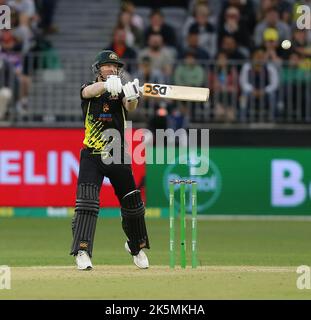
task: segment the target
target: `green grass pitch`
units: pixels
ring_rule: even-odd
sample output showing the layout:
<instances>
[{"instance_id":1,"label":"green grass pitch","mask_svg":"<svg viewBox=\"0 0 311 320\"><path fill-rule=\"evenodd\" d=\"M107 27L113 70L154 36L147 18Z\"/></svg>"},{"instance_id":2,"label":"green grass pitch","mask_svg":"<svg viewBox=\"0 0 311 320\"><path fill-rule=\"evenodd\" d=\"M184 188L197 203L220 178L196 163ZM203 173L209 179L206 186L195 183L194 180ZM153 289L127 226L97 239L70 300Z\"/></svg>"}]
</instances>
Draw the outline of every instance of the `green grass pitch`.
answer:
<instances>
[{"instance_id":1,"label":"green grass pitch","mask_svg":"<svg viewBox=\"0 0 311 320\"><path fill-rule=\"evenodd\" d=\"M11 290L0 290L0 299L218 299L311 299L311 290L299 290L296 286L297 277L296 268L300 265L307 265L311 267L311 221L198 221L198 249L199 267L193 270L189 265L184 271L179 267L171 271L168 266L169 257L168 246L169 234L168 219L147 219L147 225L149 230L151 249L146 251L150 262L150 269L140 271L132 262L132 258L124 249L125 238L121 226L121 219L98 219L95 239L93 263L94 267L92 271L76 271L73 257L69 255L71 240L70 218L0 218L0 265L7 265L11 267ZM191 264L190 243L191 236L190 221L187 221L187 263ZM179 248L178 243L176 261L179 262Z\"/></svg>"}]
</instances>

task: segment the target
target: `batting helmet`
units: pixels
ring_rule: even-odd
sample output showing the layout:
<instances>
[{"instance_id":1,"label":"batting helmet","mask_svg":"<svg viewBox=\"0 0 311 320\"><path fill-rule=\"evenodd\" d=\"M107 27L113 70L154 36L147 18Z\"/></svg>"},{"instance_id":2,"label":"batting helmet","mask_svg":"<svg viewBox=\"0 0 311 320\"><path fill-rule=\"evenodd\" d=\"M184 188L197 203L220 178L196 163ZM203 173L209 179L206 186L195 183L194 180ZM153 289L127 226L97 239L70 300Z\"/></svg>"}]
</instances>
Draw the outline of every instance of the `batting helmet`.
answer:
<instances>
[{"instance_id":1,"label":"batting helmet","mask_svg":"<svg viewBox=\"0 0 311 320\"><path fill-rule=\"evenodd\" d=\"M119 68L123 67L124 63L120 61L120 59L116 53L110 50L103 50L97 54L94 62L92 65L92 70L95 75L98 75L100 69L100 65L101 66L105 64L109 64L112 63L117 65Z\"/></svg>"}]
</instances>

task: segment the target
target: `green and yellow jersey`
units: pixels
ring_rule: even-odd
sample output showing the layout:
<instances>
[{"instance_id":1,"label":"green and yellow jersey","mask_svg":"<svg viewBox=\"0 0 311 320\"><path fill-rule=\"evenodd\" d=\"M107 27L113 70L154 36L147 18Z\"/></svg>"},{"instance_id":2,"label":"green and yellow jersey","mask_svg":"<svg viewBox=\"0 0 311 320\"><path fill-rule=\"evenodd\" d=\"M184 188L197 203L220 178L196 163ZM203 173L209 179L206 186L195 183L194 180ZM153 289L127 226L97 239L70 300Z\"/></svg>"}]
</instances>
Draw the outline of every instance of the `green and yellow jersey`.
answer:
<instances>
[{"instance_id":1,"label":"green and yellow jersey","mask_svg":"<svg viewBox=\"0 0 311 320\"><path fill-rule=\"evenodd\" d=\"M101 154L104 158L109 157L109 153L107 150L108 145L112 143L120 143L121 145L122 154L123 154L125 141L124 140L125 123L127 118L127 111L124 106L122 100L125 94L121 93L118 97L112 97L107 92L101 95L88 99L82 98L82 90L89 85L95 83L95 81L82 85L80 93L85 130L85 134L83 142L84 146L91 149L93 154ZM119 131L121 140L119 141L113 141L112 137L105 135L105 129L115 129Z\"/></svg>"}]
</instances>

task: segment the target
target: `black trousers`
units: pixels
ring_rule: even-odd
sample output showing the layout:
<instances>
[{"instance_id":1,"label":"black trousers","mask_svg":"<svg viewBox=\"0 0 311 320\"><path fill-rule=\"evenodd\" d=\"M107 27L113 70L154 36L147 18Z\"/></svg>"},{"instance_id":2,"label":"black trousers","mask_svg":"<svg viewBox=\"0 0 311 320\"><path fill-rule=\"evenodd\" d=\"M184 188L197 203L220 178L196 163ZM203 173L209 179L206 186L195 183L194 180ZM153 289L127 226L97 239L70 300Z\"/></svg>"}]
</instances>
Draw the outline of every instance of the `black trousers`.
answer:
<instances>
[{"instance_id":1,"label":"black trousers","mask_svg":"<svg viewBox=\"0 0 311 320\"><path fill-rule=\"evenodd\" d=\"M105 176L109 178L121 206L126 206L121 209L122 221L122 228L128 239L128 244L132 255L137 255L141 248L145 247L149 249L149 242L144 217L145 210L141 202L139 197L132 196L131 200L124 201L124 196L135 190L136 186L130 164L103 164L100 154L92 154L92 151L88 149L82 149L80 155L80 164L76 199L77 198L75 214L72 223L73 240L72 244L71 253L76 256L79 250L86 250L92 257L92 251L99 205L98 196ZM129 204L133 205L135 199L137 210L133 212L132 206L128 207Z\"/></svg>"},{"instance_id":2,"label":"black trousers","mask_svg":"<svg viewBox=\"0 0 311 320\"><path fill-rule=\"evenodd\" d=\"M99 189L101 188L104 177L108 177L120 202L123 197L128 193L136 189L136 187L132 171L131 164L113 164L107 165L102 162L100 154L91 154L92 151L88 149L82 149L80 155L80 164L78 180L78 185L82 183L89 183L98 185Z\"/></svg>"}]
</instances>

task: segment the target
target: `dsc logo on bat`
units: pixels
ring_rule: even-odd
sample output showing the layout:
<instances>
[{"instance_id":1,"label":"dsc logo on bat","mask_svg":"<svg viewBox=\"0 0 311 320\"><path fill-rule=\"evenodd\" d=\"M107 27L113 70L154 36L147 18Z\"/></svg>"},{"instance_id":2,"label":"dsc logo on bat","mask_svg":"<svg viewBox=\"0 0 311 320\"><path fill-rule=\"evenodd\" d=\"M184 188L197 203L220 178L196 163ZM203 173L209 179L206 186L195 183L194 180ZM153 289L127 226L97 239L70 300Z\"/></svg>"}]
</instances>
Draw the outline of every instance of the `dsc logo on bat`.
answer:
<instances>
[{"instance_id":1,"label":"dsc logo on bat","mask_svg":"<svg viewBox=\"0 0 311 320\"><path fill-rule=\"evenodd\" d=\"M145 87L145 94L158 95L166 95L167 90L167 86L162 86L157 84L153 85L149 84L146 84Z\"/></svg>"}]
</instances>

